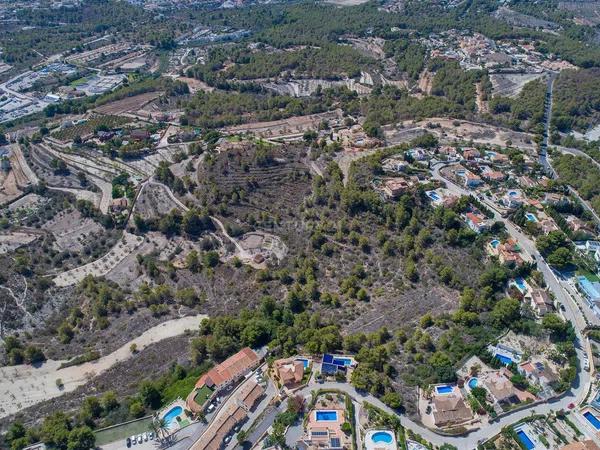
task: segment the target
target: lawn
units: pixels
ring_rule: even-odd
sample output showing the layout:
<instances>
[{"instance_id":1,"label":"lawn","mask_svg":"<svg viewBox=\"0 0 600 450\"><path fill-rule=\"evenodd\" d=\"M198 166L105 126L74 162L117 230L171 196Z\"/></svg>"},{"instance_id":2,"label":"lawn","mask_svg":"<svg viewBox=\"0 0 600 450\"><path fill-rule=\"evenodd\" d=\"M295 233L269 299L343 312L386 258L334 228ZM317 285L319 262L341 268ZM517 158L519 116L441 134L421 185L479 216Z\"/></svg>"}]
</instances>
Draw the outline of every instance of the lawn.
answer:
<instances>
[{"instance_id":1,"label":"lawn","mask_svg":"<svg viewBox=\"0 0 600 450\"><path fill-rule=\"evenodd\" d=\"M90 79L87 77L82 77L70 83L70 86L75 87L82 85L88 81Z\"/></svg>"},{"instance_id":2,"label":"lawn","mask_svg":"<svg viewBox=\"0 0 600 450\"><path fill-rule=\"evenodd\" d=\"M199 391L198 389L196 396L194 397L194 401L199 405L203 405L206 400L211 396L214 391L214 390L206 386L203 386Z\"/></svg>"},{"instance_id":3,"label":"lawn","mask_svg":"<svg viewBox=\"0 0 600 450\"><path fill-rule=\"evenodd\" d=\"M585 270L578 270L577 273L577 275L585 276L590 282L600 282L600 277L597 276L597 275Z\"/></svg>"},{"instance_id":4,"label":"lawn","mask_svg":"<svg viewBox=\"0 0 600 450\"><path fill-rule=\"evenodd\" d=\"M124 440L128 437L150 431L151 417L147 417L136 421L113 427L108 429L95 432L96 438L96 445L101 446L113 442Z\"/></svg>"}]
</instances>

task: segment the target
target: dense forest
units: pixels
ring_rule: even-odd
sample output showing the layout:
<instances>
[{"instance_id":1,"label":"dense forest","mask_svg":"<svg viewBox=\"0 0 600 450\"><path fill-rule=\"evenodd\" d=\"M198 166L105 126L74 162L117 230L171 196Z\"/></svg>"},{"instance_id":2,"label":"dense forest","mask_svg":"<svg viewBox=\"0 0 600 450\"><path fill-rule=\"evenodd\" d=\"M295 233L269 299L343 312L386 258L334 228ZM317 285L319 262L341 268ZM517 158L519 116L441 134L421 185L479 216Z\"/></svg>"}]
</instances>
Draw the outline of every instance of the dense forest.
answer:
<instances>
[{"instance_id":1,"label":"dense forest","mask_svg":"<svg viewBox=\"0 0 600 450\"><path fill-rule=\"evenodd\" d=\"M516 130L522 130L540 133L543 129L544 111L544 101L546 93L546 85L544 81L540 80L535 80L527 83L515 98L495 96L489 101L489 108L495 119L499 119L506 125Z\"/></svg>"},{"instance_id":2,"label":"dense forest","mask_svg":"<svg viewBox=\"0 0 600 450\"><path fill-rule=\"evenodd\" d=\"M563 71L556 80L554 88L554 95L552 125L562 132L567 132L574 130L585 132L589 128L600 124L600 69L594 68L575 71Z\"/></svg>"},{"instance_id":3,"label":"dense forest","mask_svg":"<svg viewBox=\"0 0 600 450\"><path fill-rule=\"evenodd\" d=\"M569 185L573 186L584 199L589 201L596 212L600 214L600 183L597 181L600 180L600 169L584 157L567 154L555 154L552 158L554 167L560 176L560 179Z\"/></svg>"}]
</instances>

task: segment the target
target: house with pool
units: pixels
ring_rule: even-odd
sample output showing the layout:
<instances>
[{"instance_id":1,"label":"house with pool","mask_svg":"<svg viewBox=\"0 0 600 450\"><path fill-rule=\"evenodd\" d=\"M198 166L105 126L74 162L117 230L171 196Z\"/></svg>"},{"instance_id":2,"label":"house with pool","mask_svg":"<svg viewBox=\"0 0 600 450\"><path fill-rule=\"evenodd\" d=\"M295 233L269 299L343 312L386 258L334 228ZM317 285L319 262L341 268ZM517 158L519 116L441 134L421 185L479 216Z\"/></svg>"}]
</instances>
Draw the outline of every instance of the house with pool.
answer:
<instances>
[{"instance_id":1,"label":"house with pool","mask_svg":"<svg viewBox=\"0 0 600 450\"><path fill-rule=\"evenodd\" d=\"M210 401L219 394L223 395L227 395L234 385L244 378L248 373L260 365L260 357L251 349L246 347L211 369L206 373L200 377L191 393L187 396L186 403L187 409L196 414L203 411Z\"/></svg>"},{"instance_id":2,"label":"house with pool","mask_svg":"<svg viewBox=\"0 0 600 450\"><path fill-rule=\"evenodd\" d=\"M310 362L308 358L293 357L276 360L273 364L272 373L275 380L283 387L290 389L295 389L302 385L302 382L304 378L305 370L309 372Z\"/></svg>"},{"instance_id":3,"label":"house with pool","mask_svg":"<svg viewBox=\"0 0 600 450\"><path fill-rule=\"evenodd\" d=\"M429 390L422 391L419 400L419 411L421 415L421 420L426 426L443 429L464 425L470 422L474 419L474 415L472 411L465 401L462 391L456 384L439 384L431 386Z\"/></svg>"},{"instance_id":4,"label":"house with pool","mask_svg":"<svg viewBox=\"0 0 600 450\"><path fill-rule=\"evenodd\" d=\"M334 450L351 448L351 435L345 433L342 429L342 425L347 422L346 413L344 407L335 401L327 401L325 405L321 405L321 401L319 401L319 407L310 411L308 417L306 424L305 433L301 441L297 443L297 448L309 450L320 450L327 449Z\"/></svg>"}]
</instances>

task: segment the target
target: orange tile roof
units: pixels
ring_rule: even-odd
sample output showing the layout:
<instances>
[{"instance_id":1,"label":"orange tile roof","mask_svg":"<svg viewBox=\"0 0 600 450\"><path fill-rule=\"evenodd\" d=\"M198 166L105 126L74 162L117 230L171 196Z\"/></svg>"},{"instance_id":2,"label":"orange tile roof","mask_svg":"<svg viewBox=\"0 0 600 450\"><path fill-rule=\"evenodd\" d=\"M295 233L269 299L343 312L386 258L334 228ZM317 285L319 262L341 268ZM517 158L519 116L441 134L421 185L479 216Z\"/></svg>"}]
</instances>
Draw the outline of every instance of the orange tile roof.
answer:
<instances>
[{"instance_id":1,"label":"orange tile roof","mask_svg":"<svg viewBox=\"0 0 600 450\"><path fill-rule=\"evenodd\" d=\"M196 389L206 385L211 386L216 385L217 387L232 381L242 376L251 369L258 363L259 359L255 352L247 347L233 355L218 365L213 368L199 379L196 384Z\"/></svg>"}]
</instances>

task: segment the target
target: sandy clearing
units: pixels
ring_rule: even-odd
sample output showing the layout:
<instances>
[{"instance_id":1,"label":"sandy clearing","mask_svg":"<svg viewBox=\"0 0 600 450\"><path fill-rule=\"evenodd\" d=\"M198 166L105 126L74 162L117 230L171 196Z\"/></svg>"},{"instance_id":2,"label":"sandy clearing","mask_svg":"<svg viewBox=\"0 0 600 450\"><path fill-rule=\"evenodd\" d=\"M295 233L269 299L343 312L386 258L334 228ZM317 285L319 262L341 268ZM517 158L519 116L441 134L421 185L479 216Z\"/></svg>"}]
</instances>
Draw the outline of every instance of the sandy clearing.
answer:
<instances>
[{"instance_id":1,"label":"sandy clearing","mask_svg":"<svg viewBox=\"0 0 600 450\"><path fill-rule=\"evenodd\" d=\"M128 342L113 352L93 362L89 362L81 365L58 369L64 361L50 360L38 367L27 365L0 368L0 418L8 416L47 399L57 397L74 390L92 378L107 370L115 364L133 357L129 347L135 343L139 351L147 346L165 339L183 334L187 330L197 329L202 319L207 318L203 313L195 316L185 317L168 321L149 329L138 337ZM60 378L65 386L62 390L58 389L55 381Z\"/></svg>"}]
</instances>

